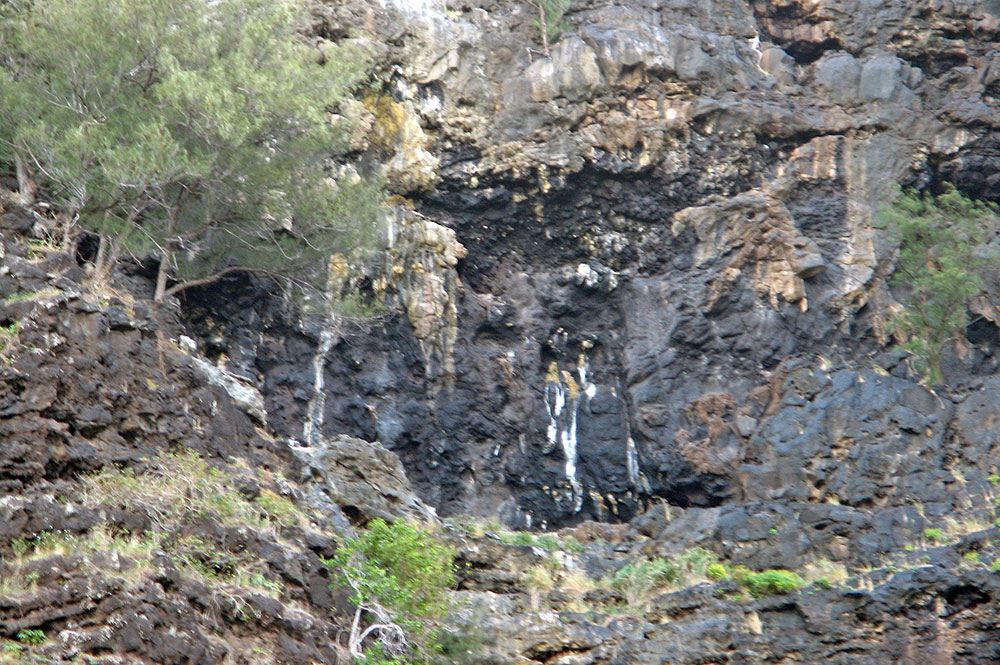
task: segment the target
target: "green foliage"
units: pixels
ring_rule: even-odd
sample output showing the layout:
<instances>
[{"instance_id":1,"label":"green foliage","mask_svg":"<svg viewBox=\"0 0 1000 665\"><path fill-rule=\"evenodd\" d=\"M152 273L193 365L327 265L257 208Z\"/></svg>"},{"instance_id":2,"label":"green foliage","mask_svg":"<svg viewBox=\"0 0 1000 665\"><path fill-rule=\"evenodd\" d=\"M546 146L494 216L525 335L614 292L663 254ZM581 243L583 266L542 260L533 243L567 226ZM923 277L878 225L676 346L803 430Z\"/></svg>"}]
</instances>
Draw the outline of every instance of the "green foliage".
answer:
<instances>
[{"instance_id":1,"label":"green foliage","mask_svg":"<svg viewBox=\"0 0 1000 665\"><path fill-rule=\"evenodd\" d=\"M20 321L15 321L5 326L0 326L0 360L6 361L10 359L12 351L16 347L22 327Z\"/></svg>"},{"instance_id":2,"label":"green foliage","mask_svg":"<svg viewBox=\"0 0 1000 665\"><path fill-rule=\"evenodd\" d=\"M16 636L19 641L24 644L35 645L43 643L46 638L44 631L37 629L23 629L18 632Z\"/></svg>"},{"instance_id":3,"label":"green foliage","mask_svg":"<svg viewBox=\"0 0 1000 665\"><path fill-rule=\"evenodd\" d=\"M305 516L291 502L265 490L261 496L267 497L262 501L249 501L233 487L229 476L211 465L194 451L175 453L161 453L149 461L146 473L138 474L131 468L107 467L97 474L84 480L85 502L90 505L105 503L131 510L145 511L157 518L161 525L169 523L187 523L206 518L217 520L221 523L266 528L274 520L283 521Z\"/></svg>"},{"instance_id":4,"label":"green foliage","mask_svg":"<svg viewBox=\"0 0 1000 665\"><path fill-rule=\"evenodd\" d=\"M24 651L25 647L21 644L14 642L5 641L1 650L0 648L1 653L17 656L21 655Z\"/></svg>"},{"instance_id":5,"label":"green foliage","mask_svg":"<svg viewBox=\"0 0 1000 665\"><path fill-rule=\"evenodd\" d=\"M905 310L893 317L890 322L893 333L907 340L901 348L910 352L927 379L934 383L942 381L941 358L948 342L963 336L967 324L967 301L984 290L983 274L1000 266L998 252L984 246L997 229L997 209L993 204L971 201L949 185L941 196L903 194L880 214L880 221L899 240L900 252L892 284L908 292L903 302Z\"/></svg>"},{"instance_id":6,"label":"green foliage","mask_svg":"<svg viewBox=\"0 0 1000 665\"><path fill-rule=\"evenodd\" d=\"M944 535L942 530L938 528L926 528L923 533L925 539L933 543L937 543L944 540Z\"/></svg>"},{"instance_id":7,"label":"green foliage","mask_svg":"<svg viewBox=\"0 0 1000 665\"><path fill-rule=\"evenodd\" d=\"M570 0L533 0L540 13L539 19L535 23L545 35L544 42L546 46L556 41L569 26L563 18L570 5Z\"/></svg>"},{"instance_id":8,"label":"green foliage","mask_svg":"<svg viewBox=\"0 0 1000 665\"><path fill-rule=\"evenodd\" d=\"M706 576L713 581L719 581L728 578L729 574L725 566L720 563L711 563L706 570Z\"/></svg>"},{"instance_id":9,"label":"green foliage","mask_svg":"<svg viewBox=\"0 0 1000 665\"><path fill-rule=\"evenodd\" d=\"M970 551L963 554L963 560L969 564L976 565L980 562L981 556L980 552Z\"/></svg>"},{"instance_id":10,"label":"green foliage","mask_svg":"<svg viewBox=\"0 0 1000 665\"><path fill-rule=\"evenodd\" d=\"M771 569L760 572L751 572L742 567L737 567L741 569L738 574L734 571L733 578L754 597L760 597L764 595L779 594L787 594L798 590L805 586L805 581L797 574L791 571L779 569Z\"/></svg>"},{"instance_id":11,"label":"green foliage","mask_svg":"<svg viewBox=\"0 0 1000 665\"><path fill-rule=\"evenodd\" d=\"M273 491L265 489L261 491L260 495L255 498L254 503L262 509L271 517L280 522L291 525L298 525L305 520L305 516L301 510L289 499L278 495Z\"/></svg>"},{"instance_id":12,"label":"green foliage","mask_svg":"<svg viewBox=\"0 0 1000 665\"><path fill-rule=\"evenodd\" d=\"M554 588L555 584L552 567L540 564L531 567L526 570L524 576L525 583L531 592L540 593L545 593Z\"/></svg>"},{"instance_id":13,"label":"green foliage","mask_svg":"<svg viewBox=\"0 0 1000 665\"><path fill-rule=\"evenodd\" d=\"M823 590L828 590L832 588L834 584L827 578L820 578L814 581L816 587Z\"/></svg>"},{"instance_id":14,"label":"green foliage","mask_svg":"<svg viewBox=\"0 0 1000 665\"><path fill-rule=\"evenodd\" d=\"M38 177L62 209L81 212L81 225L118 241L122 249L138 256L155 250L181 280L207 277L233 266L290 272L338 247L357 247L371 240L377 197L373 183L337 171L330 158L347 150L352 126L345 117L330 115L362 77L369 59L358 47L324 44L322 54L296 35L306 12L303 0L26 0L0 14L0 90L0 137L10 158L13 152L35 165Z\"/></svg>"},{"instance_id":15,"label":"green foliage","mask_svg":"<svg viewBox=\"0 0 1000 665\"><path fill-rule=\"evenodd\" d=\"M659 557L646 561L635 561L627 564L613 575L610 581L610 587L622 593L629 605L640 605L646 601L654 591L674 583L678 579L680 572L679 566Z\"/></svg>"},{"instance_id":16,"label":"green foliage","mask_svg":"<svg viewBox=\"0 0 1000 665\"><path fill-rule=\"evenodd\" d=\"M707 573L709 568L713 565L717 565L719 560L717 555L713 552L703 548L697 547L693 547L678 555L674 559L679 567L680 576L683 578L696 578L696 579L708 577Z\"/></svg>"},{"instance_id":17,"label":"green foliage","mask_svg":"<svg viewBox=\"0 0 1000 665\"><path fill-rule=\"evenodd\" d=\"M573 536L559 537L549 534L542 534L525 531L511 531L501 530L495 534L503 543L514 545L537 547L550 552L557 551L565 551L577 553L582 553L584 550L583 545Z\"/></svg>"},{"instance_id":18,"label":"green foliage","mask_svg":"<svg viewBox=\"0 0 1000 665\"><path fill-rule=\"evenodd\" d=\"M366 651L361 659L354 661L359 665L409 665L409 661L388 654L386 649L380 644L374 644Z\"/></svg>"},{"instance_id":19,"label":"green foliage","mask_svg":"<svg viewBox=\"0 0 1000 665\"><path fill-rule=\"evenodd\" d=\"M991 564L990 567L990 571L994 573L1000 573L1000 558L996 558Z\"/></svg>"},{"instance_id":20,"label":"green foliage","mask_svg":"<svg viewBox=\"0 0 1000 665\"><path fill-rule=\"evenodd\" d=\"M454 552L414 524L399 519L390 525L381 519L375 519L356 538L346 541L337 551L333 558L324 562L334 574L334 585L349 586L352 590L351 601L361 608L376 604L388 610L394 622L407 632L418 661L440 651L440 624L448 608L448 592L455 582L453 567ZM386 654L369 648L366 655L383 664Z\"/></svg>"},{"instance_id":21,"label":"green foliage","mask_svg":"<svg viewBox=\"0 0 1000 665\"><path fill-rule=\"evenodd\" d=\"M4 299L4 304L8 305L17 303L49 297L58 294L58 290L47 288L36 292L29 291L16 293L11 295Z\"/></svg>"}]
</instances>

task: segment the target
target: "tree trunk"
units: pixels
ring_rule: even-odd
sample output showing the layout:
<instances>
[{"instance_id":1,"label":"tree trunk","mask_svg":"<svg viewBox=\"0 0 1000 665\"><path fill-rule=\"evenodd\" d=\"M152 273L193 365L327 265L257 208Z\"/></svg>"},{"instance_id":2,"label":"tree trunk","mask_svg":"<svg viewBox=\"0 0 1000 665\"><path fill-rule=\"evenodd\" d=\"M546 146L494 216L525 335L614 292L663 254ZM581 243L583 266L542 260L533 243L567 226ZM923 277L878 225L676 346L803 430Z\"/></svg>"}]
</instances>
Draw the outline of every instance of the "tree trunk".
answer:
<instances>
[{"instance_id":1,"label":"tree trunk","mask_svg":"<svg viewBox=\"0 0 1000 665\"><path fill-rule=\"evenodd\" d=\"M118 252L117 243L103 234L101 234L99 244L98 252L95 262L95 266L93 278L93 283L98 286L102 286L109 283L117 258Z\"/></svg>"},{"instance_id":2,"label":"tree trunk","mask_svg":"<svg viewBox=\"0 0 1000 665\"><path fill-rule=\"evenodd\" d=\"M107 241L104 235L100 234L98 241L98 248L96 256L94 260L94 276L104 269L103 268L107 251Z\"/></svg>"},{"instance_id":3,"label":"tree trunk","mask_svg":"<svg viewBox=\"0 0 1000 665\"><path fill-rule=\"evenodd\" d=\"M74 229L78 218L78 212L74 210L70 210L60 216L60 225L62 229L62 250L72 253L73 245L75 241Z\"/></svg>"},{"instance_id":4,"label":"tree trunk","mask_svg":"<svg viewBox=\"0 0 1000 665\"><path fill-rule=\"evenodd\" d=\"M33 171L25 160L19 153L15 153L16 170L19 192L19 204L25 207L29 207L35 202L38 186Z\"/></svg>"},{"instance_id":5,"label":"tree trunk","mask_svg":"<svg viewBox=\"0 0 1000 665\"><path fill-rule=\"evenodd\" d=\"M165 296L167 288L167 282L171 259L171 254L168 250L164 250L163 255L160 261L157 274L156 286L154 296L154 302L161 302Z\"/></svg>"},{"instance_id":6,"label":"tree trunk","mask_svg":"<svg viewBox=\"0 0 1000 665\"><path fill-rule=\"evenodd\" d=\"M543 52L546 57L550 56L548 41L548 30L543 0L538 0L537 5L536 5L539 11L539 26L541 33L543 48Z\"/></svg>"}]
</instances>

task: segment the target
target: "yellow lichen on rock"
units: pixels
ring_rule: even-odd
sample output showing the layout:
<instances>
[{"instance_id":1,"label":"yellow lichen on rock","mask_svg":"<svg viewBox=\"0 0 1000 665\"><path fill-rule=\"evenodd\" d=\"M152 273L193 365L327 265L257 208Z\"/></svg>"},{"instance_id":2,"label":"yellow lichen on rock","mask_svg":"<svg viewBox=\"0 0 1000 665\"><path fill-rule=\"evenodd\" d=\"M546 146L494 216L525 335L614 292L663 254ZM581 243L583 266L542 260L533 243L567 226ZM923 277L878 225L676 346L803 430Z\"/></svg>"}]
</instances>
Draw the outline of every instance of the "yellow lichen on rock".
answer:
<instances>
[{"instance_id":1,"label":"yellow lichen on rock","mask_svg":"<svg viewBox=\"0 0 1000 665\"><path fill-rule=\"evenodd\" d=\"M431 139L422 128L417 114L409 102L396 102L388 95L371 94L364 99L363 106L373 116L368 140L388 158L385 173L390 187L397 195L432 190L438 181L439 159L428 150Z\"/></svg>"},{"instance_id":2,"label":"yellow lichen on rock","mask_svg":"<svg viewBox=\"0 0 1000 665\"><path fill-rule=\"evenodd\" d=\"M466 255L466 249L458 242L454 231L407 209L397 209L397 215L390 222L385 237L386 262L382 272L387 291L394 290L410 322L424 357L426 375L432 379L442 379L449 386L455 377L454 347L458 332L457 295L462 288L455 267L460 259Z\"/></svg>"}]
</instances>

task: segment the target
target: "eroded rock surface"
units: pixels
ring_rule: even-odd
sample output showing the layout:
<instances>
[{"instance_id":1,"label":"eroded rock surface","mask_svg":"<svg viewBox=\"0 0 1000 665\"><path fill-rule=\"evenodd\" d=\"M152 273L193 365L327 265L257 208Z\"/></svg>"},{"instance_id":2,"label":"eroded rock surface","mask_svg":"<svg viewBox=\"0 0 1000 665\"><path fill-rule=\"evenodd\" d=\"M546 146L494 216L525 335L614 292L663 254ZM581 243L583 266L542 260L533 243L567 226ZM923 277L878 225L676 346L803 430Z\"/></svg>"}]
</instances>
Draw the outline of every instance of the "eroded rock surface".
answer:
<instances>
[{"instance_id":1,"label":"eroded rock surface","mask_svg":"<svg viewBox=\"0 0 1000 665\"><path fill-rule=\"evenodd\" d=\"M888 283L896 249L872 218L896 185L923 186L948 180L973 197L996 198L997 68L998 8L989 2L707 2L574 3L566 17L569 27L547 57L540 53L530 7L513 3L377 6L331 3L316 7L315 30L334 38L353 25L379 45L381 92L366 99L372 149L393 163L417 150L433 155L393 182L417 212L402 214L385 238L382 268L366 278L390 305L386 327L345 334L324 358L323 432L378 440L400 455L420 496L444 515L469 511L523 526L569 524L583 519L628 520L658 497L680 506L713 506L754 498L824 501L832 495L818 484L855 485L842 500L876 506L896 490L846 468L856 454L888 476L917 475L890 484L924 488L926 504L939 502L944 481L894 455L950 460L945 434L953 408L947 395L925 396L900 358L875 363L894 380L864 374L892 343L885 323L897 304ZM210 293L192 294L184 306L209 355L224 353L232 370L260 382L271 421L284 436L297 438L314 380L303 367L323 336L249 288L241 300ZM946 372L953 384L996 370L997 328L987 319L972 329L965 359L951 358ZM816 403L813 393L793 399L784 378L816 371L836 384ZM835 432L862 402L880 424L878 431Z\"/></svg>"}]
</instances>

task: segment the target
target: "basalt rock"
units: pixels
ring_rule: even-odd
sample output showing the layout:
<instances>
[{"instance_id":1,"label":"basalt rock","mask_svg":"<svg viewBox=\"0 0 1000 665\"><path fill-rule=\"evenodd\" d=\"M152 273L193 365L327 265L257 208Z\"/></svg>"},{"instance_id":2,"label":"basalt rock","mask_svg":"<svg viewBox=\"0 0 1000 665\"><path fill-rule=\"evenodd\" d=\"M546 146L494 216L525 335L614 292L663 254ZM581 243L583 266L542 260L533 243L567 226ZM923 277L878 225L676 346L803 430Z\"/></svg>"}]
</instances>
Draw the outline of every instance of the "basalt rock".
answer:
<instances>
[{"instance_id":1,"label":"basalt rock","mask_svg":"<svg viewBox=\"0 0 1000 665\"><path fill-rule=\"evenodd\" d=\"M342 326L324 343L325 322L303 323L251 284L187 294L183 308L202 349L261 386L270 422L282 437L301 438L302 421L317 422L324 437L347 433L384 444L400 456L419 495L444 515L461 512L501 516L509 525L550 526L590 519L626 521L660 498L680 506L712 507L744 499L828 500L833 482L838 500L866 507L922 489L927 504L947 504L947 478L925 465L909 480L885 481L914 465L892 457L947 459L948 404L923 394L903 362L892 364L893 381L863 374L893 342L886 322L898 306L888 283L896 247L874 218L897 185L924 187L950 180L969 195L993 198L998 108L993 43L1000 33L996 3L984 2L831 2L573 3L563 36L542 54L528 3L389 4L379 7L323 2L315 8L314 32L335 39L357 29L379 49L381 91L365 100L370 149L392 163L392 185L416 211L403 213L384 237L379 268L356 280L388 304L384 327L356 332ZM962 358L950 355L945 368L953 385L995 370L998 331L985 301ZM819 368L837 384L864 375L865 386L838 393L844 404L782 402L784 375L795 361ZM880 425L863 433L840 416L863 401ZM805 442L798 457L771 464L765 458L797 436ZM817 417L859 431L792 435L790 428L814 431ZM841 470L854 454L883 479ZM320 368L325 397L314 419L316 374ZM825 447L850 437L839 461Z\"/></svg>"}]
</instances>

